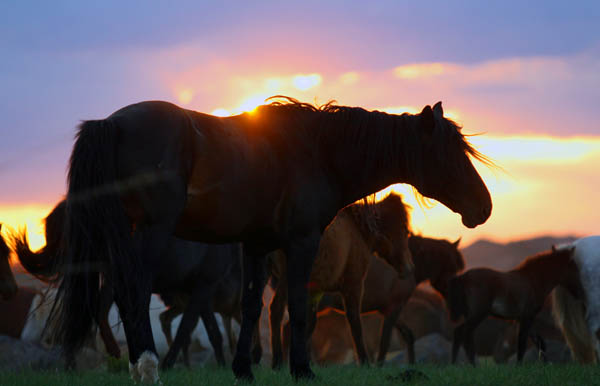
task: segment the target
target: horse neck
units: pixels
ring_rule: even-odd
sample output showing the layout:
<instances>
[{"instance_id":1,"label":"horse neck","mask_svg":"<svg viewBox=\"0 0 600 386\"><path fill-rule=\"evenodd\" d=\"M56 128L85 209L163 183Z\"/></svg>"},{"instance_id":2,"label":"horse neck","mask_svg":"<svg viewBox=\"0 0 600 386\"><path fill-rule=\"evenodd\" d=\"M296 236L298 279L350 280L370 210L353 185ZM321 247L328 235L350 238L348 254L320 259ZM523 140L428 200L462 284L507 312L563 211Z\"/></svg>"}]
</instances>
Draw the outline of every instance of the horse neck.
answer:
<instances>
[{"instance_id":1,"label":"horse neck","mask_svg":"<svg viewBox=\"0 0 600 386\"><path fill-rule=\"evenodd\" d=\"M374 219L369 218L374 214L373 211L361 204L354 204L344 209L341 213L343 215L347 215L355 225L366 244L371 252L374 252L376 248L377 236L376 226L371 223Z\"/></svg>"},{"instance_id":2,"label":"horse neck","mask_svg":"<svg viewBox=\"0 0 600 386\"><path fill-rule=\"evenodd\" d=\"M411 236L409 239L409 247L413 256L415 282L420 283L426 280L435 280L439 273L439 268L435 262L432 262L431 254L427 250L426 241L424 238L417 236Z\"/></svg>"},{"instance_id":3,"label":"horse neck","mask_svg":"<svg viewBox=\"0 0 600 386\"><path fill-rule=\"evenodd\" d=\"M537 287L541 293L546 294L550 292L555 287L569 281L572 273L577 271L574 261L565 255L564 258L561 256L550 258L534 258L530 261L526 262L511 272L517 272L527 277L532 284Z\"/></svg>"},{"instance_id":4,"label":"horse neck","mask_svg":"<svg viewBox=\"0 0 600 386\"><path fill-rule=\"evenodd\" d=\"M431 252L432 247L427 245L438 242L437 240L427 239L417 236L411 236L409 239L409 246L413 255L413 262L415 266L414 274L417 284L427 280L429 280L432 287L445 296L447 288L448 281L451 277L456 275L455 269L450 266L451 262L437 257L446 255L442 253Z\"/></svg>"},{"instance_id":5,"label":"horse neck","mask_svg":"<svg viewBox=\"0 0 600 386\"><path fill-rule=\"evenodd\" d=\"M412 183L408 165L408 159L415 151L419 151L419 147L415 145L414 135L417 116L405 114L400 116L360 110L356 119L352 119L352 113L348 113L348 119L336 123L337 127L325 131L319 139L322 143L331 144L322 149L321 156L330 179L338 188L338 192L342 205L347 205L382 189L394 183ZM328 119L335 119L335 113Z\"/></svg>"}]
</instances>

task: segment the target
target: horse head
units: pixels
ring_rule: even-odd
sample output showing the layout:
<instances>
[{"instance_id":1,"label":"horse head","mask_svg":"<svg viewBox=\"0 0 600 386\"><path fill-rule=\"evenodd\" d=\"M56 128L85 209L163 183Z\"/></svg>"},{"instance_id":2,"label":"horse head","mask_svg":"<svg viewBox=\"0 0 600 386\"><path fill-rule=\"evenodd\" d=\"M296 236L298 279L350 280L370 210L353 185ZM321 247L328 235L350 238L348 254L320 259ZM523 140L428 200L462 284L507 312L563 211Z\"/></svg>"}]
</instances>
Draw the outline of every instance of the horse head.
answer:
<instances>
[{"instance_id":1,"label":"horse head","mask_svg":"<svg viewBox=\"0 0 600 386\"><path fill-rule=\"evenodd\" d=\"M414 265L408 243L408 238L410 234L410 223L408 211L402 200L401 196L392 193L383 200L376 204L377 218L377 234L374 251L378 256L386 261L397 271L401 278L406 278L413 274L414 269Z\"/></svg>"},{"instance_id":2,"label":"horse head","mask_svg":"<svg viewBox=\"0 0 600 386\"><path fill-rule=\"evenodd\" d=\"M417 188L420 194L439 201L453 211L461 215L463 224L470 229L484 223L489 218L492 208L492 201L487 188L471 161L472 157L489 165L493 164L467 142L458 125L451 120L444 117L441 102L437 102L432 109L428 104L417 116L416 138L415 143L416 164L410 183Z\"/></svg>"}]
</instances>

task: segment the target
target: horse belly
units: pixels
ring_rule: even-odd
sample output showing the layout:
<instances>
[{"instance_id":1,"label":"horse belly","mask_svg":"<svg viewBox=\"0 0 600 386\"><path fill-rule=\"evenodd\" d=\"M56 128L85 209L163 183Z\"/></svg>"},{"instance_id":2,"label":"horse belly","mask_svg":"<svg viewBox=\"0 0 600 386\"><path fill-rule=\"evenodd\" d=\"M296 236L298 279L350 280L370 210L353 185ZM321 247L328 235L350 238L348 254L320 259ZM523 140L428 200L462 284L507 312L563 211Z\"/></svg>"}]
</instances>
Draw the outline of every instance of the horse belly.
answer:
<instances>
[{"instance_id":1,"label":"horse belly","mask_svg":"<svg viewBox=\"0 0 600 386\"><path fill-rule=\"evenodd\" d=\"M498 298L493 300L492 307L492 314L495 316L508 319L516 319L519 317L520 313L517 305L512 304L505 299L501 298Z\"/></svg>"}]
</instances>

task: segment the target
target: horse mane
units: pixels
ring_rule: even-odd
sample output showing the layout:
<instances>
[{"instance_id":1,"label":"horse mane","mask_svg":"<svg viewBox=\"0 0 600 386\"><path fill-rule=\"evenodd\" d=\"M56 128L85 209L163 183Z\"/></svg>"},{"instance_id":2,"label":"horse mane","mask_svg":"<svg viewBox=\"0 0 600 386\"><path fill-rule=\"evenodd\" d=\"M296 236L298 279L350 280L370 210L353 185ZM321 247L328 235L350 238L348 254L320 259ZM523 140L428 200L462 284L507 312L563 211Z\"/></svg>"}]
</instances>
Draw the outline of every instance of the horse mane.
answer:
<instances>
[{"instance_id":1,"label":"horse mane","mask_svg":"<svg viewBox=\"0 0 600 386\"><path fill-rule=\"evenodd\" d=\"M331 150L336 148L355 149L355 154L360 154L365 166L364 170L375 168L395 166L400 157L404 157L404 162L415 180L422 177L422 136L418 120L412 119L415 115L407 113L399 115L376 111L368 111L359 107L339 106L333 100L321 105L306 103L287 96L277 95L266 99L272 103L259 106L256 111L257 115L269 118L283 113L288 118L293 118L291 124L279 129L277 135L303 138L302 142L309 143L316 141L317 156L322 159L328 159L331 155ZM429 142L428 157L434 156L446 161L451 155L448 151L453 148L447 144L458 141L463 152L488 166L495 166L492 160L481 153L468 142L467 136L462 134L462 127L450 119L437 117ZM296 140L292 146L298 147Z\"/></svg>"},{"instance_id":2,"label":"horse mane","mask_svg":"<svg viewBox=\"0 0 600 386\"><path fill-rule=\"evenodd\" d=\"M559 248L559 249L543 251L528 257L510 271L526 271L531 269L535 269L540 263L542 264L547 261L552 261L564 259L568 260L572 255L572 250L569 248Z\"/></svg>"},{"instance_id":3,"label":"horse mane","mask_svg":"<svg viewBox=\"0 0 600 386\"><path fill-rule=\"evenodd\" d=\"M373 236L380 236L382 233L382 216L385 212L393 214L396 221L397 221L410 232L410 215L407 206L403 201L401 195L391 192L382 200L375 202L371 199L365 198L356 203L350 205L341 210L350 214L363 234L369 234Z\"/></svg>"}]
</instances>

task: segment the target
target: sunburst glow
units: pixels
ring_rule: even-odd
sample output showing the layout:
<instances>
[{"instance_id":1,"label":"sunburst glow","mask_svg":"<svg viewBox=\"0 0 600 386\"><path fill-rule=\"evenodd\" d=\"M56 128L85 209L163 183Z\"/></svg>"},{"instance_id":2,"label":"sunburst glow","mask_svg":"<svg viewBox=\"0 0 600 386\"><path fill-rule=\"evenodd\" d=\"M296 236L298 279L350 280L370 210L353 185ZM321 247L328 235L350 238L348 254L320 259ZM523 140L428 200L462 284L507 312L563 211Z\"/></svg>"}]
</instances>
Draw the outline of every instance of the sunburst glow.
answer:
<instances>
[{"instance_id":1,"label":"sunburst glow","mask_svg":"<svg viewBox=\"0 0 600 386\"><path fill-rule=\"evenodd\" d=\"M177 96L179 103L186 105L190 103L192 100L194 96L194 92L191 88L186 88L179 91L178 90Z\"/></svg>"},{"instance_id":2,"label":"sunburst glow","mask_svg":"<svg viewBox=\"0 0 600 386\"><path fill-rule=\"evenodd\" d=\"M52 208L40 205L24 205L22 206L1 206L0 211L2 218L3 225L1 231L3 236L7 236L11 231L19 231L26 226L27 234L32 250L36 250L45 245L43 220Z\"/></svg>"},{"instance_id":3,"label":"sunburst glow","mask_svg":"<svg viewBox=\"0 0 600 386\"><path fill-rule=\"evenodd\" d=\"M314 73L313 74L303 75L298 75L292 78L292 82L295 88L302 91L306 91L312 88L317 86L321 83L322 79L321 75Z\"/></svg>"}]
</instances>

